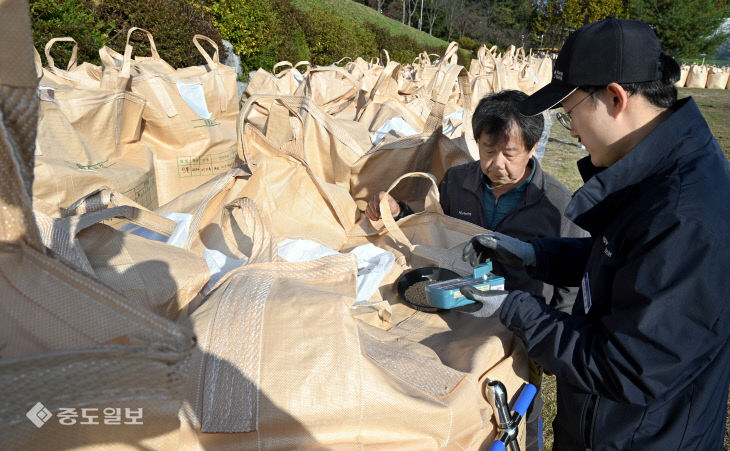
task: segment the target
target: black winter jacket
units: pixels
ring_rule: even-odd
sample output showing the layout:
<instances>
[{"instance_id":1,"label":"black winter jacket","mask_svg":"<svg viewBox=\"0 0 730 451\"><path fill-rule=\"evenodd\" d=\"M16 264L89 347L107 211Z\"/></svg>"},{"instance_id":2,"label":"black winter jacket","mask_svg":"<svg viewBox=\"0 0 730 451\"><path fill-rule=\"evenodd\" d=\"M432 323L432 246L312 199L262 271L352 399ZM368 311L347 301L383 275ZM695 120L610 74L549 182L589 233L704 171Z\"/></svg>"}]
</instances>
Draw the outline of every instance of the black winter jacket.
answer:
<instances>
[{"instance_id":1,"label":"black winter jacket","mask_svg":"<svg viewBox=\"0 0 730 451\"><path fill-rule=\"evenodd\" d=\"M540 239L532 241L538 256L534 275L553 283L573 285L583 284L571 316L551 309L524 293L510 293L500 313L501 321L525 341L529 356L557 377L558 414L554 422L555 450L722 450L730 373L730 205L730 166L692 98L679 101L672 115L618 162L589 179L575 195L565 213L594 237L580 240Z\"/></svg>"},{"instance_id":2,"label":"black winter jacket","mask_svg":"<svg viewBox=\"0 0 730 451\"><path fill-rule=\"evenodd\" d=\"M495 231L526 241L534 238L558 236L567 237L584 237L588 234L566 218L563 213L571 198L572 193L564 185L542 170L537 160L533 158L532 162L536 167L533 177L520 201L498 224ZM487 228L484 198L483 174L480 167L479 160L454 167L448 170L439 185L440 202L445 214ZM525 269L506 266L494 262L494 272L506 278L506 290L521 290L543 298L554 307L563 311L570 312L577 293L577 288L569 288L561 284L546 284L530 276Z\"/></svg>"}]
</instances>

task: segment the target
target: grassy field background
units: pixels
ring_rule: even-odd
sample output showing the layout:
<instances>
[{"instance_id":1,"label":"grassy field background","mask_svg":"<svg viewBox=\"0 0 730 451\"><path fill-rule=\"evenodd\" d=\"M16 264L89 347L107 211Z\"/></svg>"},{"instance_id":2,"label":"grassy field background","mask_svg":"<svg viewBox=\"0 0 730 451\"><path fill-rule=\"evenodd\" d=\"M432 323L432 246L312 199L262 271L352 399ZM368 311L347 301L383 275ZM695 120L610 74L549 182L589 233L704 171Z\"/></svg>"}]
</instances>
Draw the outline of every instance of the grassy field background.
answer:
<instances>
[{"instance_id":1,"label":"grassy field background","mask_svg":"<svg viewBox=\"0 0 730 451\"><path fill-rule=\"evenodd\" d=\"M572 138L567 130L555 120L542 162L543 168L574 191L581 187L583 182L579 175L575 162L589 153L577 146L576 140ZM679 98L690 97L694 98L726 156L730 160L730 90L719 90L679 88ZM553 437L552 422L556 413L556 399L555 376L545 376L543 380L543 397L545 404L543 409L545 446L545 451L551 451L553 447ZM730 451L730 423L726 422L724 449ZM728 413L730 417L730 401L728 401Z\"/></svg>"}]
</instances>

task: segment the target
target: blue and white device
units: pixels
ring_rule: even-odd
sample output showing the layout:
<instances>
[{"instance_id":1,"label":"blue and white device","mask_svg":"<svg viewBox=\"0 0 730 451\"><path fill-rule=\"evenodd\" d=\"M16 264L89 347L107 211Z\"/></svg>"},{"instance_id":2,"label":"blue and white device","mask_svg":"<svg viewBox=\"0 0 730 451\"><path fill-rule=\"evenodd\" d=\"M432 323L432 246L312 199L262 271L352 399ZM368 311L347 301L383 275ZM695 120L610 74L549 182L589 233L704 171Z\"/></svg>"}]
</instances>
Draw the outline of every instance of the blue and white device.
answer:
<instances>
[{"instance_id":1,"label":"blue and white device","mask_svg":"<svg viewBox=\"0 0 730 451\"><path fill-rule=\"evenodd\" d=\"M460 291L460 288L466 286L473 286L478 289L483 291L494 290L504 290L505 278L492 274L492 262L487 262L478 266L473 269L473 277L456 278L428 285L425 287L427 303L432 306L443 309L450 309L474 303L475 302L463 296Z\"/></svg>"}]
</instances>

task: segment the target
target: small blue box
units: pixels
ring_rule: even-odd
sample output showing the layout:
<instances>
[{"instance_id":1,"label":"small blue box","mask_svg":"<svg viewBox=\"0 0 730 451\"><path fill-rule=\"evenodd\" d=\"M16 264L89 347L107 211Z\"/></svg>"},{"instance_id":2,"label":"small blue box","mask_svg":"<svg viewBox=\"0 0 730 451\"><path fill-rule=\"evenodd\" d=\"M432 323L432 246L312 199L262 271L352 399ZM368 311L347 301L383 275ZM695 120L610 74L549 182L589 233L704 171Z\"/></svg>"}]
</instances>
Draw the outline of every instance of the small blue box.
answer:
<instances>
[{"instance_id":1,"label":"small blue box","mask_svg":"<svg viewBox=\"0 0 730 451\"><path fill-rule=\"evenodd\" d=\"M464 286L473 286L478 289L483 291L504 289L505 278L491 274L492 268L491 262L487 262L474 268L472 277L456 278L428 285L425 287L427 303L432 306L443 309L450 309L473 303L475 302L463 296L460 292L460 288Z\"/></svg>"}]
</instances>

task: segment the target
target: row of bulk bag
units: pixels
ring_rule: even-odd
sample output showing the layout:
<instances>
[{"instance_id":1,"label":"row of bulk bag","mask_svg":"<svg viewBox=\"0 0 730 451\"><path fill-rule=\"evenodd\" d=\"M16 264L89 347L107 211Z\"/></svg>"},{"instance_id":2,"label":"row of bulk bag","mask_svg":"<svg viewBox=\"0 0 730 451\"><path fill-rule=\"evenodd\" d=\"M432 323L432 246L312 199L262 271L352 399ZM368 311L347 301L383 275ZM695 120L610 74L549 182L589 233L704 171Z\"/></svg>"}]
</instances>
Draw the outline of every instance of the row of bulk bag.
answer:
<instances>
[{"instance_id":1,"label":"row of bulk bag","mask_svg":"<svg viewBox=\"0 0 730 451\"><path fill-rule=\"evenodd\" d=\"M730 67L721 67L701 65L689 65L683 64L680 68L680 78L674 85L678 87L717 89L730 89Z\"/></svg>"},{"instance_id":2,"label":"row of bulk bag","mask_svg":"<svg viewBox=\"0 0 730 451\"><path fill-rule=\"evenodd\" d=\"M152 155L149 148L142 140L142 118L146 105L145 97L125 90L131 75L131 51L122 59L115 80L81 76L76 70L63 70L55 67L51 57L48 70L40 67L40 58L37 58L37 70L41 75L38 88L40 106L35 158L34 196L58 207L66 207L84 195L102 186L109 186L147 208L156 208L158 200Z\"/></svg>"},{"instance_id":3,"label":"row of bulk bag","mask_svg":"<svg viewBox=\"0 0 730 451\"><path fill-rule=\"evenodd\" d=\"M143 112L144 126L142 141L148 145L152 153L159 205L165 204L180 194L198 186L214 176L237 166L235 124L238 113L238 105L235 68L226 66L220 63L217 45L211 39L197 34L192 41L206 61L206 65L170 70L155 50L152 57L135 61L132 65L133 74L130 80L129 91L145 97L147 105ZM117 53L99 52L105 67L105 76L115 76L119 62ZM212 56L202 48L201 41L207 42L215 50ZM155 49L152 35L143 29L147 35L151 48ZM127 44L133 32L140 29L132 28L128 31Z\"/></svg>"},{"instance_id":4,"label":"row of bulk bag","mask_svg":"<svg viewBox=\"0 0 730 451\"><path fill-rule=\"evenodd\" d=\"M147 208L153 208L237 165L235 127L238 110L235 69L220 64L216 43L204 36L196 35L193 42L206 60L206 65L174 69L160 57L151 34L142 29L149 39L152 57L132 57L131 34L140 29L132 28L128 33L124 55L105 47L99 51L104 71L98 71L91 65L76 66L73 56L66 70L58 69L50 57L48 69L37 69L42 74L39 91L41 102L35 196L61 207L67 207L70 203L100 186L108 186ZM200 44L207 41L215 50L211 56ZM57 40L73 41L70 37L49 41L46 53Z\"/></svg>"}]
</instances>

